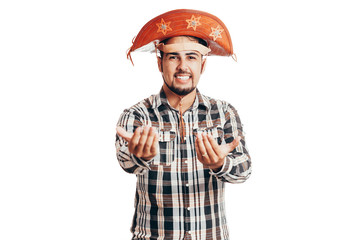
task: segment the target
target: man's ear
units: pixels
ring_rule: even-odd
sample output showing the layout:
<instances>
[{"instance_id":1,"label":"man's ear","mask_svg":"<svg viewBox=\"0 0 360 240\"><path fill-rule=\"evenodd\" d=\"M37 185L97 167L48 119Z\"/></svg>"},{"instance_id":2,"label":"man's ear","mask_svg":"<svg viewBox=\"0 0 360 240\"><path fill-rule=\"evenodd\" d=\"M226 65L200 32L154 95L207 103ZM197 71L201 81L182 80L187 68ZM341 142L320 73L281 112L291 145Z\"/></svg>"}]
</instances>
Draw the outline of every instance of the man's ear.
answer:
<instances>
[{"instance_id":1,"label":"man's ear","mask_svg":"<svg viewBox=\"0 0 360 240\"><path fill-rule=\"evenodd\" d=\"M201 75L205 70L206 62L207 58L203 57L203 59L201 69Z\"/></svg>"},{"instance_id":2,"label":"man's ear","mask_svg":"<svg viewBox=\"0 0 360 240\"><path fill-rule=\"evenodd\" d=\"M162 60L158 55L157 58L158 68L160 72L164 72L162 70Z\"/></svg>"}]
</instances>

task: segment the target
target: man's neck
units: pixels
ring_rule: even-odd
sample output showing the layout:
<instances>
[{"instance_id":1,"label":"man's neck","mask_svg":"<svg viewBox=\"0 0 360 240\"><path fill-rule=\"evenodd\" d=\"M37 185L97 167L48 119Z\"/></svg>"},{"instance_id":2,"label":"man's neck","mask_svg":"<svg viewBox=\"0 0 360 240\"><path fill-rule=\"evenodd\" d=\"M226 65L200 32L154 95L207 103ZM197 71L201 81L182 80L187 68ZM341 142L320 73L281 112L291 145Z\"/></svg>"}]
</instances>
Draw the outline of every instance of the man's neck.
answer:
<instances>
[{"instance_id":1,"label":"man's neck","mask_svg":"<svg viewBox=\"0 0 360 240\"><path fill-rule=\"evenodd\" d=\"M175 109L179 110L180 108L180 102L182 105L182 111L184 112L191 107L196 97L196 89L195 89L187 95L181 96L172 92L164 83L163 87L165 94L170 105Z\"/></svg>"}]
</instances>

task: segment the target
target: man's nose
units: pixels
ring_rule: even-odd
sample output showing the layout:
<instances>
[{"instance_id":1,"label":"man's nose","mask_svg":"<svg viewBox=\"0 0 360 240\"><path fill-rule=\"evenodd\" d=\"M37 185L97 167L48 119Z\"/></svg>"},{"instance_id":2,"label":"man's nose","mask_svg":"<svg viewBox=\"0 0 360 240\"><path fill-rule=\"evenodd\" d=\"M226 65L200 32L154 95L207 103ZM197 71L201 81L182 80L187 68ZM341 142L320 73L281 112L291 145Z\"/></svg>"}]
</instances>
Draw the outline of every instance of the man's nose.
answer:
<instances>
[{"instance_id":1,"label":"man's nose","mask_svg":"<svg viewBox=\"0 0 360 240\"><path fill-rule=\"evenodd\" d=\"M186 71L188 70L188 66L186 60L181 58L179 61L178 68L178 70Z\"/></svg>"}]
</instances>

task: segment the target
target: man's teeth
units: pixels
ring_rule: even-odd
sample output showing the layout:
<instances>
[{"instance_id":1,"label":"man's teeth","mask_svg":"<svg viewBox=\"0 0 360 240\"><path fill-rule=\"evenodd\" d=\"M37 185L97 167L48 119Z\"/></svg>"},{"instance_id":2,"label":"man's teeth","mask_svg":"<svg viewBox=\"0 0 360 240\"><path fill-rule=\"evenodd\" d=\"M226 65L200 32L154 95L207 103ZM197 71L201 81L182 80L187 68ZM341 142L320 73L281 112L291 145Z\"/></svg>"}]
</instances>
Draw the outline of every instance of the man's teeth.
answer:
<instances>
[{"instance_id":1,"label":"man's teeth","mask_svg":"<svg viewBox=\"0 0 360 240\"><path fill-rule=\"evenodd\" d=\"M177 76L178 79L182 80L186 80L190 78L190 76Z\"/></svg>"}]
</instances>

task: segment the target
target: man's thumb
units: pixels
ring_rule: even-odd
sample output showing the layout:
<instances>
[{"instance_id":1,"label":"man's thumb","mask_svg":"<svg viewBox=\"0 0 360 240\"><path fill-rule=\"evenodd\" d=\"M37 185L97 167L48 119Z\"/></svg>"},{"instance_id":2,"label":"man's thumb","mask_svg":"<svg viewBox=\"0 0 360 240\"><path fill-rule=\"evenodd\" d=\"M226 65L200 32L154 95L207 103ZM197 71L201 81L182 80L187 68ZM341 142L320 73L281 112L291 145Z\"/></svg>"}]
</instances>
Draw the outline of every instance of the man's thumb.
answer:
<instances>
[{"instance_id":1,"label":"man's thumb","mask_svg":"<svg viewBox=\"0 0 360 240\"><path fill-rule=\"evenodd\" d=\"M123 128L119 126L117 126L116 130L118 135L124 139L124 140L129 141L130 141L131 137L132 139L133 133L129 133Z\"/></svg>"},{"instance_id":2,"label":"man's thumb","mask_svg":"<svg viewBox=\"0 0 360 240\"><path fill-rule=\"evenodd\" d=\"M228 149L229 151L227 152L230 152L234 150L239 144L240 140L240 136L236 137L231 143L227 144L228 145Z\"/></svg>"}]
</instances>

